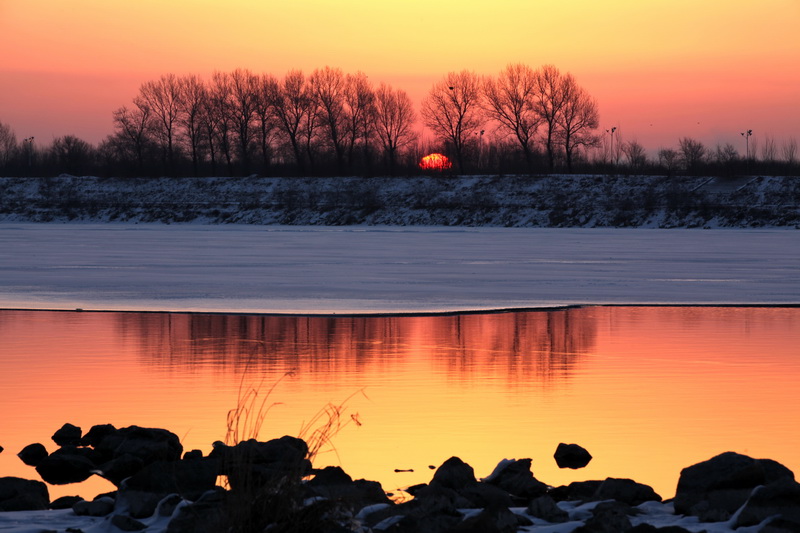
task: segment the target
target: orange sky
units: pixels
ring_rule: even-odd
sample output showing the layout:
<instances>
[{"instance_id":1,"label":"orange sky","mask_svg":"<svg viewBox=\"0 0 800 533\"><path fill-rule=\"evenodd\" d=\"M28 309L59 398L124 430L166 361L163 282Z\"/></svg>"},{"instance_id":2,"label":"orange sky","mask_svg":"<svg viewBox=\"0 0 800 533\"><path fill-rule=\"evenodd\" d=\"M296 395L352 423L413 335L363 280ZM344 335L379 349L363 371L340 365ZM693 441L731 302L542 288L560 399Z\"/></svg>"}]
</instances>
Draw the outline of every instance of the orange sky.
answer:
<instances>
[{"instance_id":1,"label":"orange sky","mask_svg":"<svg viewBox=\"0 0 800 533\"><path fill-rule=\"evenodd\" d=\"M481 74L495 74L510 62L523 62L535 67L549 62L570 73L599 101L602 127L618 126L623 140L637 139L649 149L676 145L679 136L693 136L709 144L730 141L743 151L740 131L753 128L755 143L769 134L777 140L800 137L800 0L619 0L557 0L300 0L292 2L253 0L138 0L132 3L91 0L0 0L0 122L11 125L19 139L33 135L45 145L58 135L73 134L95 143L111 132L111 112L116 108L130 103L140 84L166 73L210 75L211 71L242 68L281 75L293 67L308 72L327 64L351 73L362 69L374 83L386 81L409 92L417 104L435 81L449 71L467 68Z\"/></svg>"}]
</instances>

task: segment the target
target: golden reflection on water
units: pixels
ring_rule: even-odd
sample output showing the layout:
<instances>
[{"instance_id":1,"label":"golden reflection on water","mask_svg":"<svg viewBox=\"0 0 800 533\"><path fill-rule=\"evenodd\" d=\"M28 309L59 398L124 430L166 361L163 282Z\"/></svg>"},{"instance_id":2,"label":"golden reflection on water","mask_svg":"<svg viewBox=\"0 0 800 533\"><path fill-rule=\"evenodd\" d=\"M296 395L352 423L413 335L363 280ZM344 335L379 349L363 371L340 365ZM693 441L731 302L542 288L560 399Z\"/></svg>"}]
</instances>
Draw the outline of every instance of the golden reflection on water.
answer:
<instances>
[{"instance_id":1,"label":"golden reflection on water","mask_svg":"<svg viewBox=\"0 0 800 533\"><path fill-rule=\"evenodd\" d=\"M36 472L13 456L32 441L56 448L48 437L66 421L87 428L100 423L164 427L178 434L186 449L210 450L212 441L224 439L226 413L236 406L241 387L261 387L262 395L276 382L261 439L296 433L326 405L346 402L346 415L356 415L361 424L346 425L333 440L336 449L320 456L316 465L339 464L354 477L379 480L387 491L431 479L430 466L457 454L485 477L500 459L531 457L536 477L554 486L577 480L626 476L651 485L664 497L671 497L681 468L728 450L776 459L796 471L800 465L798 456L800 400L796 391L800 370L800 308L592 307L566 310L432 316L370 317L290 317L284 316L18 311L0 311L0 446L0 474L36 478ZM551 457L559 442L576 442L588 448L595 458L583 471L559 470ZM100 480L51 489L51 496L109 490L111 485Z\"/></svg>"}]
</instances>

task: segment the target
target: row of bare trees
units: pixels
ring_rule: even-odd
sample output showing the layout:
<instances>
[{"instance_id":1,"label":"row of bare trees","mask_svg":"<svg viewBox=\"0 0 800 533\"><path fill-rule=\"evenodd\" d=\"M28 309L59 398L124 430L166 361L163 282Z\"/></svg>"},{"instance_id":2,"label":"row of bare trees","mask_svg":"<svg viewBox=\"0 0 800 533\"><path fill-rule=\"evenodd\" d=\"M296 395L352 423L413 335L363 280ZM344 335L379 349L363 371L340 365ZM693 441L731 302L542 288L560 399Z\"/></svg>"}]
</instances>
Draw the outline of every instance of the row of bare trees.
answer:
<instances>
[{"instance_id":1,"label":"row of bare trees","mask_svg":"<svg viewBox=\"0 0 800 533\"><path fill-rule=\"evenodd\" d=\"M562 74L553 65L546 65L536 70L524 64L510 64L495 77L480 77L471 71L451 72L435 84L422 104L422 114L426 126L451 148L460 171L465 170L465 153L477 134L480 152L485 130L491 126L499 137L511 139L523 154L529 171L533 170L537 145L545 150L549 171L554 169L558 151L563 155L567 169L571 173L576 152L580 147L595 146L600 138L594 133L600 123L597 103L576 81L571 74Z\"/></svg>"},{"instance_id":2,"label":"row of bare trees","mask_svg":"<svg viewBox=\"0 0 800 533\"><path fill-rule=\"evenodd\" d=\"M361 71L351 75L331 66L315 70L309 75L294 69L281 78L244 69L214 73L208 81L194 75L179 76L168 74L142 84L132 102L113 111L113 132L96 148L72 135L60 137L41 150L31 137L18 142L9 127L0 123L0 172L31 175L36 167L40 172L144 175L359 174L414 172L421 155L438 150L453 158L457 172L552 172L559 168L571 172L577 164L584 170L643 172L698 172L723 168L732 173L748 170L756 160L757 139L748 140L753 147L743 159L730 143L711 150L692 138L680 139L678 148L662 148L653 159L636 140L623 142L617 128L599 132L598 102L570 75L549 64L536 69L524 64L510 64L494 76L480 76L470 71L450 72L433 85L421 105L422 123L435 135L432 142L418 130L416 113L407 92L382 83L375 87ZM792 138L779 150L774 140L766 136L761 148L762 162L776 162L781 151L788 166L796 165L797 144Z\"/></svg>"},{"instance_id":3,"label":"row of bare trees","mask_svg":"<svg viewBox=\"0 0 800 533\"><path fill-rule=\"evenodd\" d=\"M179 155L191 160L192 174L198 175L203 164L214 175L224 166L228 175L237 172L247 174L257 168L264 174L269 173L272 165L293 163L300 174L312 172L321 159L326 164L333 160L339 173L349 172L370 164L375 155L381 156L391 172L396 165L399 152L415 140L414 126L416 118L410 98L405 92L384 84L374 88L363 73L345 74L339 69L326 67L306 76L299 70L290 71L280 80L269 74L258 75L244 69L215 73L207 83L193 75L180 77L170 74L142 85L131 106L124 106L114 111L114 132L107 141L119 157L133 162L142 169L149 149L158 151L167 173L175 174Z\"/></svg>"}]
</instances>

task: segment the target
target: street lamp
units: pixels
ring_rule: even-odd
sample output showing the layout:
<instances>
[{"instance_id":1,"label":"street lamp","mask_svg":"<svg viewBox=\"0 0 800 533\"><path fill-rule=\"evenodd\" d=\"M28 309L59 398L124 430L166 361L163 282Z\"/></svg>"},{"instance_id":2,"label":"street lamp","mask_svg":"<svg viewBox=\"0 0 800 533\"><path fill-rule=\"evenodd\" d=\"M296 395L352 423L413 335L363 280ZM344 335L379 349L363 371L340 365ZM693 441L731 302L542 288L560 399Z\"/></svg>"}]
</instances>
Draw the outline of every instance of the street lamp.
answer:
<instances>
[{"instance_id":1,"label":"street lamp","mask_svg":"<svg viewBox=\"0 0 800 533\"><path fill-rule=\"evenodd\" d=\"M34 137L32 136L27 138L23 139L23 143L28 156L28 166L31 167L32 165L32 157Z\"/></svg>"},{"instance_id":2,"label":"street lamp","mask_svg":"<svg viewBox=\"0 0 800 533\"><path fill-rule=\"evenodd\" d=\"M612 163L613 165L614 157L613 146L614 138L614 134L617 128L618 127L613 127L610 129L606 129L606 132L610 134L610 151Z\"/></svg>"},{"instance_id":3,"label":"street lamp","mask_svg":"<svg viewBox=\"0 0 800 533\"><path fill-rule=\"evenodd\" d=\"M741 132L741 134L746 140L746 160L749 160L749 138L752 134L752 129L749 129L745 132Z\"/></svg>"}]
</instances>

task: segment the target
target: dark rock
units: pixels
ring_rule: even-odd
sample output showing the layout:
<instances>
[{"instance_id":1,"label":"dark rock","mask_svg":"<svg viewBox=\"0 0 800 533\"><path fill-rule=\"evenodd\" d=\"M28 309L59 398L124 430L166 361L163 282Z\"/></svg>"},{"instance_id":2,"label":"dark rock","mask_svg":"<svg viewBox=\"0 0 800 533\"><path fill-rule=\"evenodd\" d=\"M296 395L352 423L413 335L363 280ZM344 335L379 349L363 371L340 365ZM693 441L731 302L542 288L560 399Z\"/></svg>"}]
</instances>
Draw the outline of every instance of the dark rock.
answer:
<instances>
[{"instance_id":1,"label":"dark rock","mask_svg":"<svg viewBox=\"0 0 800 533\"><path fill-rule=\"evenodd\" d=\"M114 515L111 520L112 525L123 531L129 531L129 532L145 530L147 526L141 522L135 519L128 516L122 515Z\"/></svg>"},{"instance_id":2,"label":"dark rock","mask_svg":"<svg viewBox=\"0 0 800 533\"><path fill-rule=\"evenodd\" d=\"M495 473L484 481L500 488L512 495L527 500L544 495L548 489L547 485L535 479L531 469L531 459L520 459L506 465L499 471Z\"/></svg>"},{"instance_id":3,"label":"dark rock","mask_svg":"<svg viewBox=\"0 0 800 533\"><path fill-rule=\"evenodd\" d=\"M548 494L534 499L529 504L526 511L532 516L536 517L551 523L561 523L569 521L569 516L567 512L559 508L554 500Z\"/></svg>"},{"instance_id":4,"label":"dark rock","mask_svg":"<svg viewBox=\"0 0 800 533\"><path fill-rule=\"evenodd\" d=\"M125 514L134 518L146 518L151 516L155 513L159 503L166 496L162 493L158 493L135 490L130 490L125 488L125 481L119 489L114 510L117 513Z\"/></svg>"},{"instance_id":5,"label":"dark rock","mask_svg":"<svg viewBox=\"0 0 800 533\"><path fill-rule=\"evenodd\" d=\"M219 461L220 474L227 475L232 490L247 490L248 487L265 485L287 477L300 478L311 473L311 463L307 458L309 446L301 439L286 436L261 443L253 439L241 442L234 446L228 446L216 442L209 458Z\"/></svg>"},{"instance_id":6,"label":"dark rock","mask_svg":"<svg viewBox=\"0 0 800 533\"><path fill-rule=\"evenodd\" d=\"M99 466L99 475L108 480L117 486L125 479L133 475L144 467L146 463L140 458L126 453L118 456L104 463Z\"/></svg>"},{"instance_id":7,"label":"dark rock","mask_svg":"<svg viewBox=\"0 0 800 533\"><path fill-rule=\"evenodd\" d=\"M796 531L800 531L800 483L784 478L756 489L745 504L736 520L736 527L757 525L767 518L774 516L780 517L784 524L793 524Z\"/></svg>"},{"instance_id":8,"label":"dark rock","mask_svg":"<svg viewBox=\"0 0 800 533\"><path fill-rule=\"evenodd\" d=\"M217 533L228 529L225 524L225 513L224 509L225 493L220 488L207 492L192 504L180 507L167 526L167 533Z\"/></svg>"},{"instance_id":9,"label":"dark rock","mask_svg":"<svg viewBox=\"0 0 800 533\"><path fill-rule=\"evenodd\" d=\"M39 481L28 480L15 477L2 477L0 480L0 512L17 511L46 510L50 506L49 493L46 485Z\"/></svg>"},{"instance_id":10,"label":"dark rock","mask_svg":"<svg viewBox=\"0 0 800 533\"><path fill-rule=\"evenodd\" d=\"M696 516L704 521L721 521L727 519L746 502L753 488L783 479L794 480L794 474L787 468L772 460L762 460L731 452L726 452L708 460L683 469L680 476L674 501L674 506L676 513Z\"/></svg>"},{"instance_id":11,"label":"dark rock","mask_svg":"<svg viewBox=\"0 0 800 533\"><path fill-rule=\"evenodd\" d=\"M459 495L466 499L470 502L469 508L502 507L510 507L515 503L511 496L508 492L498 487L485 483L477 483L469 485L458 491Z\"/></svg>"},{"instance_id":12,"label":"dark rock","mask_svg":"<svg viewBox=\"0 0 800 533\"><path fill-rule=\"evenodd\" d=\"M634 526L625 533L692 533L691 531L679 526L670 526L658 527L644 523Z\"/></svg>"},{"instance_id":13,"label":"dark rock","mask_svg":"<svg viewBox=\"0 0 800 533\"><path fill-rule=\"evenodd\" d=\"M203 454L201 450L199 450L195 449L195 450L188 451L184 453L183 458L184 460L189 459L201 459L203 458Z\"/></svg>"},{"instance_id":14,"label":"dark rock","mask_svg":"<svg viewBox=\"0 0 800 533\"><path fill-rule=\"evenodd\" d=\"M570 444L560 443L557 448L554 454L554 458L559 468L564 468L577 469L585 467L591 461L592 457L588 451L582 447L576 444Z\"/></svg>"},{"instance_id":15,"label":"dark rock","mask_svg":"<svg viewBox=\"0 0 800 533\"><path fill-rule=\"evenodd\" d=\"M175 461L180 459L183 449L179 439L174 433L163 429L155 428L144 428L137 426L124 427L106 435L94 446L96 450L109 454L113 458L130 455L140 459L145 465L159 460L170 461Z\"/></svg>"},{"instance_id":16,"label":"dark rock","mask_svg":"<svg viewBox=\"0 0 800 533\"><path fill-rule=\"evenodd\" d=\"M466 519L448 531L455 533L515 533L520 526L533 525L529 520L524 517L516 515L507 508L501 507L487 507L477 514Z\"/></svg>"},{"instance_id":17,"label":"dark rock","mask_svg":"<svg viewBox=\"0 0 800 533\"><path fill-rule=\"evenodd\" d=\"M58 498L50 503L49 509L54 510L70 509L77 503L84 500L79 496L64 496L59 498Z\"/></svg>"},{"instance_id":18,"label":"dark rock","mask_svg":"<svg viewBox=\"0 0 800 533\"><path fill-rule=\"evenodd\" d=\"M469 465L457 457L451 457L442 464L435 472L430 484L452 489L458 491L469 485L477 483L474 473L474 469Z\"/></svg>"},{"instance_id":19,"label":"dark rock","mask_svg":"<svg viewBox=\"0 0 800 533\"><path fill-rule=\"evenodd\" d=\"M584 481L573 482L566 486L562 486L551 489L548 493L556 502L561 501L581 501L585 502L594 500L594 496L597 490L602 483L601 479Z\"/></svg>"},{"instance_id":20,"label":"dark rock","mask_svg":"<svg viewBox=\"0 0 800 533\"><path fill-rule=\"evenodd\" d=\"M175 494L170 494L161 500L158 505L156 511L160 517L169 517L173 515L175 510L178 506L178 505L184 501L179 495Z\"/></svg>"},{"instance_id":21,"label":"dark rock","mask_svg":"<svg viewBox=\"0 0 800 533\"><path fill-rule=\"evenodd\" d=\"M2 453L4 449L1 445L0 448L0 453Z\"/></svg>"},{"instance_id":22,"label":"dark rock","mask_svg":"<svg viewBox=\"0 0 800 533\"><path fill-rule=\"evenodd\" d=\"M82 432L81 428L68 423L66 423L52 435L52 440L59 446L75 446L80 445Z\"/></svg>"},{"instance_id":23,"label":"dark rock","mask_svg":"<svg viewBox=\"0 0 800 533\"><path fill-rule=\"evenodd\" d=\"M216 485L218 467L216 461L201 458L176 461L157 461L146 466L126 480L124 484L126 489L164 494L176 493L188 500L195 500L207 491L212 489Z\"/></svg>"},{"instance_id":24,"label":"dark rock","mask_svg":"<svg viewBox=\"0 0 800 533\"><path fill-rule=\"evenodd\" d=\"M618 502L604 502L597 505L592 511L592 517L585 521L583 525L574 530L574 533L618 533L628 531L632 526L627 511L627 506L619 505Z\"/></svg>"},{"instance_id":25,"label":"dark rock","mask_svg":"<svg viewBox=\"0 0 800 533\"><path fill-rule=\"evenodd\" d=\"M26 465L35 467L45 458L50 454L45 447L45 446L40 443L34 443L26 446L17 454L18 456Z\"/></svg>"},{"instance_id":26,"label":"dark rock","mask_svg":"<svg viewBox=\"0 0 800 533\"><path fill-rule=\"evenodd\" d=\"M647 501L661 501L662 499L650 486L638 483L629 479L607 478L598 487L593 496L594 500L615 500L633 506L639 505Z\"/></svg>"},{"instance_id":27,"label":"dark rock","mask_svg":"<svg viewBox=\"0 0 800 533\"><path fill-rule=\"evenodd\" d=\"M100 425L94 425L81 439L81 445L86 446L91 446L96 448L105 437L114 433L117 431L116 427L110 424L104 424Z\"/></svg>"},{"instance_id":28,"label":"dark rock","mask_svg":"<svg viewBox=\"0 0 800 533\"><path fill-rule=\"evenodd\" d=\"M59 450L40 461L36 467L37 471L44 481L51 484L58 485L80 482L89 478L97 468L95 464L82 454L78 452L73 453Z\"/></svg>"},{"instance_id":29,"label":"dark rock","mask_svg":"<svg viewBox=\"0 0 800 533\"><path fill-rule=\"evenodd\" d=\"M110 514L114 511L115 501L113 498L105 497L99 497L90 502L83 500L75 503L72 507L73 512L77 515L82 516L102 517Z\"/></svg>"},{"instance_id":30,"label":"dark rock","mask_svg":"<svg viewBox=\"0 0 800 533\"><path fill-rule=\"evenodd\" d=\"M429 497L425 499L415 499L409 502L381 509L367 515L366 520L367 524L375 531L398 533L446 533L459 524L463 518L456 508L445 499ZM453 490L448 489L432 487L433 490ZM386 527L375 527L379 525Z\"/></svg>"},{"instance_id":31,"label":"dark rock","mask_svg":"<svg viewBox=\"0 0 800 533\"><path fill-rule=\"evenodd\" d=\"M416 501L424 502L427 504L454 509L473 508L473 503L468 499L455 490L437 485L424 485L416 488L412 494Z\"/></svg>"},{"instance_id":32,"label":"dark rock","mask_svg":"<svg viewBox=\"0 0 800 533\"><path fill-rule=\"evenodd\" d=\"M339 467L327 467L324 469L317 471L315 477L306 483L305 487L311 496L319 496L345 505L352 511L356 511L370 505L381 503L391 504L391 502L379 483L373 481L361 480L355 481Z\"/></svg>"}]
</instances>

